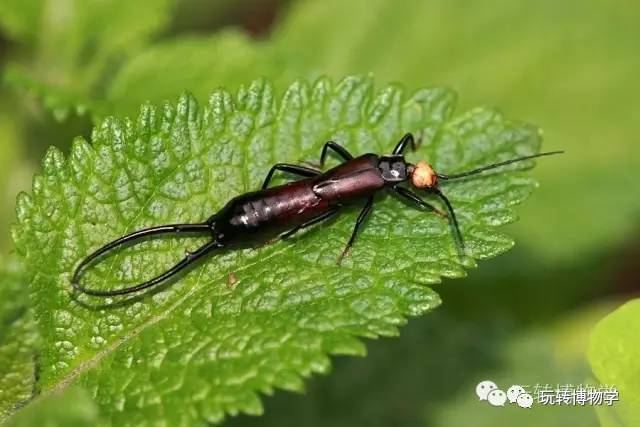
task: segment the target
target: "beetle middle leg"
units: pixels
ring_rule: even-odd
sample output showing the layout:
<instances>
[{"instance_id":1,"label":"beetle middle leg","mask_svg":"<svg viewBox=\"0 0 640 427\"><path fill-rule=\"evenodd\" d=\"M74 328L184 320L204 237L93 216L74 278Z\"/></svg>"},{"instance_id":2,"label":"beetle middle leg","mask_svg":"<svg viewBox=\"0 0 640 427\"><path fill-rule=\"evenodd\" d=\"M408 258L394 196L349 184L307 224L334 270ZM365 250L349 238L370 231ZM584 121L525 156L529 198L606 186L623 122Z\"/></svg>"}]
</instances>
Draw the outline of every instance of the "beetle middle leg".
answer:
<instances>
[{"instance_id":1,"label":"beetle middle leg","mask_svg":"<svg viewBox=\"0 0 640 427\"><path fill-rule=\"evenodd\" d=\"M369 197L364 207L359 214L351 236L347 244L343 250L337 261L337 264L340 265L343 259L348 253L354 242L360 228L370 213L372 209L373 203L373 197Z\"/></svg>"},{"instance_id":2,"label":"beetle middle leg","mask_svg":"<svg viewBox=\"0 0 640 427\"><path fill-rule=\"evenodd\" d=\"M300 230L306 228L322 221L329 218L339 212L339 208L335 208L315 217L300 225L292 229L281 234L280 238L284 240L291 236Z\"/></svg>"},{"instance_id":3,"label":"beetle middle leg","mask_svg":"<svg viewBox=\"0 0 640 427\"><path fill-rule=\"evenodd\" d=\"M263 183L262 188L263 190L267 188L272 178L274 173L278 170L295 174L300 176L307 177L312 177L320 175L322 172L315 169L310 168L302 166L291 164L282 163L278 163L273 166L268 173Z\"/></svg>"}]
</instances>

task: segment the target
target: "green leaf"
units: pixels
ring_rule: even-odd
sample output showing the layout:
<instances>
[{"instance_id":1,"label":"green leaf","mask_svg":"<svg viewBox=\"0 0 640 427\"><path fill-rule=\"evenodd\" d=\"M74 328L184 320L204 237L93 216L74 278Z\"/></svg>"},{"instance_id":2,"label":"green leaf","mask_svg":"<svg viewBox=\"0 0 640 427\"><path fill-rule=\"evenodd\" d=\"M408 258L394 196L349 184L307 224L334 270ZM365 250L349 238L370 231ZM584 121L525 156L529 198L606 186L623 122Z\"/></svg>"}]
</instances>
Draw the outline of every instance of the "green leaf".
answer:
<instances>
[{"instance_id":1,"label":"green leaf","mask_svg":"<svg viewBox=\"0 0 640 427\"><path fill-rule=\"evenodd\" d=\"M223 90L214 92L204 108L187 94L175 105L167 104L161 109L144 106L137 121L108 119L94 130L91 143L76 139L68 159L52 147L43 163L43 174L35 176L32 195L22 194L18 200L18 223L12 234L31 274L30 287L44 343L42 351L41 389L46 394L77 383L89 390L113 424L154 422L162 418L170 425L220 421L226 413L262 413L258 392L271 393L274 388L301 390L303 377L329 371L328 354L362 355L365 350L358 337L394 336L407 317L422 314L440 304L438 296L426 285L465 275L447 220L407 206L393 197L379 197L371 218L352 251L339 268L335 262L351 232L357 209L349 209L334 222L315 227L287 241L215 256L162 291L123 301L71 297L69 281L74 267L88 253L112 239L141 227L162 223L200 221L221 208L233 196L257 188L273 162L316 159L325 140L336 139L354 153L389 151L404 132L423 130L425 141L414 159L427 157L442 172L454 172L539 150L540 141L538 128L508 120L494 110L475 109L452 118L455 95L442 88L421 89L408 96L399 86L388 86L374 93L372 79L352 76L335 85L323 78L312 84L294 82L280 100L269 83L259 80L233 95ZM442 186L456 208L471 258L480 259L497 255L514 245L510 238L496 232L495 227L515 220L513 206L529 196L536 182L516 171ZM110 287L131 284L176 262L189 243L157 239L121 252L88 273L88 281ZM229 285L229 275L237 277L237 283ZM463 264L475 265L470 257Z\"/></svg>"},{"instance_id":2,"label":"green leaf","mask_svg":"<svg viewBox=\"0 0 640 427\"><path fill-rule=\"evenodd\" d=\"M604 426L637 426L640 422L640 382L638 378L640 351L640 345L637 339L637 331L640 326L640 298L628 302L607 316L598 323L592 332L588 355L589 360L593 372L600 383L615 386L619 392L619 400L610 408L604 408L598 412Z\"/></svg>"},{"instance_id":3,"label":"green leaf","mask_svg":"<svg viewBox=\"0 0 640 427\"><path fill-rule=\"evenodd\" d=\"M144 0L42 0L30 4L28 15L38 15L37 25L30 29L35 37L32 57L9 65L5 77L9 83L28 90L43 98L45 106L53 111L58 119L63 119L73 110L80 114L89 109L98 113L102 109L100 93L116 66L167 25L174 0ZM7 5L19 23L19 16L26 22L33 22L33 18L26 19L27 10ZM15 24L19 30L27 25Z\"/></svg>"},{"instance_id":4,"label":"green leaf","mask_svg":"<svg viewBox=\"0 0 640 427\"><path fill-rule=\"evenodd\" d=\"M0 421L31 399L36 389L36 351L38 336L32 314L27 307L27 286L23 275L13 265L7 270L3 270L0 274Z\"/></svg>"},{"instance_id":5,"label":"green leaf","mask_svg":"<svg viewBox=\"0 0 640 427\"><path fill-rule=\"evenodd\" d=\"M0 28L10 38L24 42L30 42L36 37L35 29L40 18L41 0L3 0L0 4Z\"/></svg>"},{"instance_id":6,"label":"green leaf","mask_svg":"<svg viewBox=\"0 0 640 427\"><path fill-rule=\"evenodd\" d=\"M75 386L66 390L62 393L48 396L36 400L30 405L13 416L4 425L7 427L23 427L40 426L44 425L48 427L83 427L96 425L99 419L98 409L86 391L79 387Z\"/></svg>"},{"instance_id":7,"label":"green leaf","mask_svg":"<svg viewBox=\"0 0 640 427\"><path fill-rule=\"evenodd\" d=\"M27 180L32 173L24 174L24 167L21 167L20 162L23 152L21 142L19 139L19 127L16 115L12 113L12 108L15 109L15 105L9 106L6 100L0 98L0 141L2 141L2 148L0 151L0 253L6 253L10 240L9 224L13 221L15 213L12 207L15 199L15 195L23 181L22 177L27 174Z\"/></svg>"},{"instance_id":8,"label":"green leaf","mask_svg":"<svg viewBox=\"0 0 640 427\"><path fill-rule=\"evenodd\" d=\"M546 406L535 404L529 412L509 403L499 410L484 402L479 402L475 390L477 383L485 378L493 381L504 390L514 383L534 388L536 384L582 384L591 371L584 356L592 328L611 305L600 302L575 310L568 310L555 318L542 313L539 317L547 321L534 327L525 327L513 317L515 313L483 306L486 301L497 296L492 283L477 283L477 273L467 280L449 283L442 290L443 306L423 319L415 319L402 329L401 336L393 340L380 340L369 344L366 360L342 358L335 361L331 377L310 380L305 397L282 392L265 400L267 412L260 418L239 417L225 423L230 427L293 427L301 425L308 427L376 425L423 426L519 426L561 425L598 426L598 421L593 406ZM469 312L451 292L452 288L476 298L480 314ZM510 284L515 292L528 287L517 278Z\"/></svg>"},{"instance_id":9,"label":"green leaf","mask_svg":"<svg viewBox=\"0 0 640 427\"><path fill-rule=\"evenodd\" d=\"M105 111L122 116L133 115L141 103L148 101L159 102L166 100L187 89L198 97L207 97L213 89L220 86L235 88L246 82L248 77L258 75L278 76L279 81L292 76L274 61L261 54L261 46L250 39L246 34L234 29L229 29L208 37L188 36L181 36L149 46L125 64L119 69L105 94ZM291 82L291 77L284 82ZM285 88L284 84L277 86Z\"/></svg>"}]
</instances>

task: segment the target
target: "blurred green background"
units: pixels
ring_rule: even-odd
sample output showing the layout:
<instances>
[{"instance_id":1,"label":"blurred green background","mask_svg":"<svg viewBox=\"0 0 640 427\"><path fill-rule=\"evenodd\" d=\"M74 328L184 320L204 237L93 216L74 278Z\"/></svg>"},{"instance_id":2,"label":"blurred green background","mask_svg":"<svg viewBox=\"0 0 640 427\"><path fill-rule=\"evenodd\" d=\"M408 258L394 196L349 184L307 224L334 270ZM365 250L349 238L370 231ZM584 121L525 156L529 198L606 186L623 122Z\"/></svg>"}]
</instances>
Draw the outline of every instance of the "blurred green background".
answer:
<instances>
[{"instance_id":1,"label":"blurred green background","mask_svg":"<svg viewBox=\"0 0 640 427\"><path fill-rule=\"evenodd\" d=\"M474 389L478 381L489 378L501 384L576 384L594 380L585 355L590 331L603 316L636 295L639 282L640 198L636 197L640 173L640 109L635 105L640 97L640 3L629 0L538 1L382 0L262 0L165 0L161 1L1 0L0 5L0 62L3 78L0 95L0 246L3 263L12 258L9 232L16 192L27 189L47 146L55 145L66 151L75 135L90 135L92 123L109 114L132 115L144 100L173 99L186 88L202 100L217 86L236 87L264 74L282 90L293 78L327 74L336 79L349 73L372 73L378 83L399 82L410 89L434 85L452 86L459 94L459 112L476 105L497 106L510 117L532 122L544 129L544 149L566 149L564 157L541 161L533 173L542 186L519 210L522 219L508 228L519 243L510 253L482 264L464 280L446 281L436 288L445 303L432 314L411 320L398 338L370 342L366 359L336 358L331 376L310 379L306 395L279 392L266 399L266 414L259 418L240 416L230 420L229 425L365 425L369 426L530 425L599 425L594 408L570 406L496 409L476 401Z\"/></svg>"}]
</instances>

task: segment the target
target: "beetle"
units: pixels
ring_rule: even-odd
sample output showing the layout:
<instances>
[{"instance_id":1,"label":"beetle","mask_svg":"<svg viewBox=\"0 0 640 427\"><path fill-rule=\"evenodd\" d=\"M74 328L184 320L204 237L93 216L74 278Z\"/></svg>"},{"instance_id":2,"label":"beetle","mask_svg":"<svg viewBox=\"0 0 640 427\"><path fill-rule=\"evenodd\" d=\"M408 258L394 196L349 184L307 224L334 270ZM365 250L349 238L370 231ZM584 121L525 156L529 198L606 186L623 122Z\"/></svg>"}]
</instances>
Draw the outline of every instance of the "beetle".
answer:
<instances>
[{"instance_id":1,"label":"beetle","mask_svg":"<svg viewBox=\"0 0 640 427\"><path fill-rule=\"evenodd\" d=\"M201 223L164 225L142 229L119 238L101 247L86 257L76 268L70 283L76 290L94 296L111 296L128 294L149 288L170 278L197 260L214 251L224 248L243 247L289 237L299 231L337 215L345 206L364 201L364 205L358 216L350 237L338 259L339 265L351 248L364 222L372 210L375 194L387 188L407 201L450 220L458 248L464 252L464 242L454 210L448 199L439 188L439 181L462 178L513 163L538 157L559 154L564 151L557 151L534 154L492 164L468 171L449 175L437 173L427 161L419 161L415 164L407 162L404 156L406 148L417 149L416 139L408 132L399 141L390 155L381 155L369 153L355 157L335 141L327 141L322 148L319 164L310 167L286 163L276 163L269 171L260 190L239 195L230 200L224 207ZM193 252L187 251L185 257L171 268L151 279L127 288L112 290L95 290L81 284L80 279L85 268L95 260L122 245L166 233L202 233L210 236L211 240ZM301 179L278 186L268 187L274 175L278 171L298 175ZM448 212L444 212L427 202L412 189L422 190L441 199ZM344 161L337 166L326 171L321 171L330 149ZM408 182L413 189L405 187Z\"/></svg>"}]
</instances>

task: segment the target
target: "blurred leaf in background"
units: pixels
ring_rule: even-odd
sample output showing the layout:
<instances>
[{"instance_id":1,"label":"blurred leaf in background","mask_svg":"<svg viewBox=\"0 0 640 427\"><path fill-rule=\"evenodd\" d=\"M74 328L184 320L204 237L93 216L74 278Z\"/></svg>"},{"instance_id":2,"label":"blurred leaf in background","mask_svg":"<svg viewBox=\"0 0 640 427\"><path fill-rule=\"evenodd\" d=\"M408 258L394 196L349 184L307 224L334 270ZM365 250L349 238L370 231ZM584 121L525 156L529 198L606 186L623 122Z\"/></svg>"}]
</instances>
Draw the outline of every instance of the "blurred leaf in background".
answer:
<instances>
[{"instance_id":1,"label":"blurred leaf in background","mask_svg":"<svg viewBox=\"0 0 640 427\"><path fill-rule=\"evenodd\" d=\"M20 0L5 0L0 7L0 21L9 35L21 45L22 53L8 68L6 77L9 82L33 91L43 98L43 102L60 119L64 119L73 108L81 114L88 108L97 112L101 111L100 96L102 86L108 82L112 69L165 27L169 21L174 0L45 0L24 2Z\"/></svg>"},{"instance_id":2,"label":"blurred leaf in background","mask_svg":"<svg viewBox=\"0 0 640 427\"><path fill-rule=\"evenodd\" d=\"M30 180L29 172L24 170L20 165L20 161L23 155L23 148L20 141L19 128L11 111L11 107L8 102L9 99L0 97L0 216L0 259L8 252L10 245L9 225L14 216L15 195L19 190L23 189L25 184Z\"/></svg>"},{"instance_id":3,"label":"blurred leaf in background","mask_svg":"<svg viewBox=\"0 0 640 427\"><path fill-rule=\"evenodd\" d=\"M640 380L638 367L640 358L640 342L637 337L640 329L640 300L636 299L627 303L600 321L593 332L589 349L589 359L594 373L599 383L615 386L619 392L619 401L614 406L599 408L598 413L604 427L633 426L640 424Z\"/></svg>"}]
</instances>

